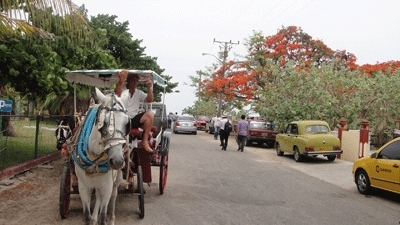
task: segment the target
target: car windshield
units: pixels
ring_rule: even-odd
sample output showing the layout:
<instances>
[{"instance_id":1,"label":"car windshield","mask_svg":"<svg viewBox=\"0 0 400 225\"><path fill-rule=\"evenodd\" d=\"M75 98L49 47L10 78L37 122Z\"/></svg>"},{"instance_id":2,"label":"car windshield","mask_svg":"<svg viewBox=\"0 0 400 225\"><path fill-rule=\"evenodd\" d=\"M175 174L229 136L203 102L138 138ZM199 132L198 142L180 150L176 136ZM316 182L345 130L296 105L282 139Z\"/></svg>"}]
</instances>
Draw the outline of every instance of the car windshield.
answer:
<instances>
[{"instance_id":1,"label":"car windshield","mask_svg":"<svg viewBox=\"0 0 400 225\"><path fill-rule=\"evenodd\" d=\"M198 119L199 120L208 121L212 119L206 116L199 116Z\"/></svg>"},{"instance_id":2,"label":"car windshield","mask_svg":"<svg viewBox=\"0 0 400 225\"><path fill-rule=\"evenodd\" d=\"M306 129L306 133L311 133L322 132L324 133L329 131L329 128L327 126L321 125L309 125L311 126L307 126Z\"/></svg>"},{"instance_id":3,"label":"car windshield","mask_svg":"<svg viewBox=\"0 0 400 225\"><path fill-rule=\"evenodd\" d=\"M272 129L272 125L271 123L263 122L250 122L250 128L257 129L265 129L272 130L273 128Z\"/></svg>"},{"instance_id":4,"label":"car windshield","mask_svg":"<svg viewBox=\"0 0 400 225\"><path fill-rule=\"evenodd\" d=\"M177 118L179 119L177 120L184 121L194 121L194 117L190 116L181 116Z\"/></svg>"}]
</instances>

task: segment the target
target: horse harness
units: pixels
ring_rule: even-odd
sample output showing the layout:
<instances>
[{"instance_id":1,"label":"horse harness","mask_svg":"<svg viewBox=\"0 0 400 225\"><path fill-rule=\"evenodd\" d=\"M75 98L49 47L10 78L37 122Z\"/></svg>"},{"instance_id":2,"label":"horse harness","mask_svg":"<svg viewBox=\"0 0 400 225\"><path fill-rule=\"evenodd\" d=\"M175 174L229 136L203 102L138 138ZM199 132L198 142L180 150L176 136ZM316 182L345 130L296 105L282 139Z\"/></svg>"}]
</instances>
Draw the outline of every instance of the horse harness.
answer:
<instances>
[{"instance_id":1,"label":"horse harness","mask_svg":"<svg viewBox=\"0 0 400 225\"><path fill-rule=\"evenodd\" d=\"M87 174L94 175L108 172L110 168L107 164L108 155L107 154L107 150L115 146L126 143L125 135L125 131L121 130L115 128L115 112L120 112L127 113L127 111L119 101L118 102L113 92L112 94L109 106L99 105L100 104L92 105L84 122L82 127L79 127L78 141L73 145L77 147L73 151L73 156L74 160L81 168L85 170ZM97 127L101 135L100 145L103 149L99 155L89 154L88 147L89 138L92 128L96 122L97 123ZM109 125L104 127L106 116L109 116ZM121 134L121 137L115 137L116 132L117 133Z\"/></svg>"}]
</instances>

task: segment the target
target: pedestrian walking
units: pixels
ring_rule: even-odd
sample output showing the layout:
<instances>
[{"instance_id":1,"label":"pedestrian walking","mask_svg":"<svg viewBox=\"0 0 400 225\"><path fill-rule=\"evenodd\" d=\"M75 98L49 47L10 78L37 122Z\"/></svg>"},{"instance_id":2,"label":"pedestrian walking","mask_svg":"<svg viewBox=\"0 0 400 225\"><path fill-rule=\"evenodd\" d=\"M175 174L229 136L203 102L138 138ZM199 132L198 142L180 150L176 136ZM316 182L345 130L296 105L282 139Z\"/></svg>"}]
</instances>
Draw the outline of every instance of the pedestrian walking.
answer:
<instances>
[{"instance_id":1,"label":"pedestrian walking","mask_svg":"<svg viewBox=\"0 0 400 225\"><path fill-rule=\"evenodd\" d=\"M220 126L220 124L222 119L220 114L218 112L216 116L212 118L212 122L214 129L214 139L217 140L218 140L218 136L220 129L221 124Z\"/></svg>"},{"instance_id":2,"label":"pedestrian walking","mask_svg":"<svg viewBox=\"0 0 400 225\"><path fill-rule=\"evenodd\" d=\"M228 119L227 116L222 116L221 124L220 129L220 133L219 131L220 136L220 140L222 148L221 150L225 150L225 152L228 145L228 142L229 136L232 131L232 125Z\"/></svg>"},{"instance_id":3,"label":"pedestrian walking","mask_svg":"<svg viewBox=\"0 0 400 225\"><path fill-rule=\"evenodd\" d=\"M168 128L171 128L171 126L173 114L174 113L170 112L167 117L168 121Z\"/></svg>"},{"instance_id":4,"label":"pedestrian walking","mask_svg":"<svg viewBox=\"0 0 400 225\"><path fill-rule=\"evenodd\" d=\"M238 123L237 125L238 135L237 134L238 151L239 151L243 152L244 148L248 133L249 123L249 122L245 120L245 115L241 115L241 119Z\"/></svg>"},{"instance_id":5,"label":"pedestrian walking","mask_svg":"<svg viewBox=\"0 0 400 225\"><path fill-rule=\"evenodd\" d=\"M176 111L175 114L172 114L172 123L171 128L173 129L175 125L175 123L178 117L178 113Z\"/></svg>"}]
</instances>

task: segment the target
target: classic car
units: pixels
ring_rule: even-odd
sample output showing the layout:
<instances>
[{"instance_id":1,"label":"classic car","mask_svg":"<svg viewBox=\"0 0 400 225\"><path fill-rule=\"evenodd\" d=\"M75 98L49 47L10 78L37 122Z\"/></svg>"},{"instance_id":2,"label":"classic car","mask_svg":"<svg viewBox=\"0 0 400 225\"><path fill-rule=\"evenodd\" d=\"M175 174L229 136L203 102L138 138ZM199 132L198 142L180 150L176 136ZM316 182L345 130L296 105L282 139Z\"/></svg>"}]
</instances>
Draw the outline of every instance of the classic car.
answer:
<instances>
[{"instance_id":1,"label":"classic car","mask_svg":"<svg viewBox=\"0 0 400 225\"><path fill-rule=\"evenodd\" d=\"M353 163L352 171L357 188L360 194L368 194L375 188L381 189L399 194L400 194L400 175L399 177L400 169L400 138L397 138L390 141L369 156L358 159Z\"/></svg>"},{"instance_id":2,"label":"classic car","mask_svg":"<svg viewBox=\"0 0 400 225\"><path fill-rule=\"evenodd\" d=\"M197 129L200 130L206 130L206 124L211 121L211 118L207 116L198 116L196 121L197 125Z\"/></svg>"},{"instance_id":3,"label":"classic car","mask_svg":"<svg viewBox=\"0 0 400 225\"><path fill-rule=\"evenodd\" d=\"M310 156L315 157L319 155L326 156L329 161L334 161L337 155L342 153L340 141L337 137L332 134L327 122L318 120L306 120L302 121L294 121L288 124L283 132L278 134L276 137L276 141L275 146L277 155L281 157L285 153L293 154L296 162L302 161L305 157Z\"/></svg>"},{"instance_id":4,"label":"classic car","mask_svg":"<svg viewBox=\"0 0 400 225\"><path fill-rule=\"evenodd\" d=\"M273 123L260 120L250 120L249 123L249 127L247 139L245 143L246 147L251 145L255 142L259 145L265 144L269 147L273 147L274 146L277 133L274 129L272 124Z\"/></svg>"}]
</instances>

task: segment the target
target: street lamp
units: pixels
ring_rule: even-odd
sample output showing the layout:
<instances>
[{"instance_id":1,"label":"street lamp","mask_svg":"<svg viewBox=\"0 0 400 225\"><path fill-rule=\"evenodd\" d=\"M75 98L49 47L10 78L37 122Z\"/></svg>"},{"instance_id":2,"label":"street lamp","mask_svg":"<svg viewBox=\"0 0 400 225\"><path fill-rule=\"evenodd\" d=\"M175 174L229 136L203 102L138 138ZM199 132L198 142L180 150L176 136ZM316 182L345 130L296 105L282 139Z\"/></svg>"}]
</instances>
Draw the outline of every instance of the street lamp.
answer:
<instances>
[{"instance_id":1,"label":"street lamp","mask_svg":"<svg viewBox=\"0 0 400 225\"><path fill-rule=\"evenodd\" d=\"M216 59L218 60L216 61L219 61L222 65L223 63L223 61L221 59L214 55L209 53L202 53L203 56L207 55L212 56Z\"/></svg>"},{"instance_id":2,"label":"street lamp","mask_svg":"<svg viewBox=\"0 0 400 225\"><path fill-rule=\"evenodd\" d=\"M225 67L226 54L224 54L224 60L219 59L219 58L212 54L208 53L202 53L203 56L207 55L212 56L218 61L222 64L223 68L222 76L223 78L225 74L225 70L224 65ZM222 116L221 111L222 111L221 107L222 109L222 94L223 93L219 92L218 110L218 115L221 116Z\"/></svg>"}]
</instances>

